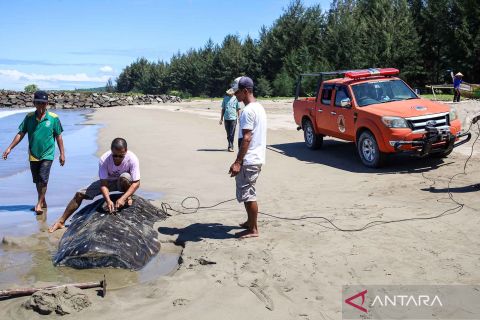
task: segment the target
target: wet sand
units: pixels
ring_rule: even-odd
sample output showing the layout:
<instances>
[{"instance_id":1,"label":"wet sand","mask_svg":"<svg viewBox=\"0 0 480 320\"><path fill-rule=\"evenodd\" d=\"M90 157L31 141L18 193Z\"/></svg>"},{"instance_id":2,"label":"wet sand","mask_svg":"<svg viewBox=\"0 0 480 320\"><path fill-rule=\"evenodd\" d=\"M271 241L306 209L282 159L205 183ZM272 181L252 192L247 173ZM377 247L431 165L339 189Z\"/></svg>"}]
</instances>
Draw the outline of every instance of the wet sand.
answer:
<instances>
[{"instance_id":1,"label":"wet sand","mask_svg":"<svg viewBox=\"0 0 480 320\"><path fill-rule=\"evenodd\" d=\"M63 230L50 235L46 230L61 214L76 190L86 185L96 178L98 169L97 147L97 136L100 125L93 125L84 123L91 114L84 111L63 111L52 110L60 116L65 131L63 135L66 149L66 165L61 168L56 159L52 167L47 200L49 207L42 215L37 215L29 209L35 204L36 196L35 188L31 180L31 174L28 168L27 153L28 142L25 138L12 152L7 161L1 160L0 165L0 246L0 289L19 287L42 286L66 283L96 281L102 279L104 274L108 274L109 289L120 288L146 282L176 270L181 249L174 246L163 246L161 253L155 257L147 267L138 272L132 272L128 270L76 270L64 267L59 268L53 267L51 258L55 253ZM16 114L19 110L6 111L2 110L3 120L5 130L10 130L8 137L2 137L2 147L9 144L18 125L26 114L25 112ZM155 199L161 197L161 193L157 193L140 190L138 194L148 199ZM83 206L91 202L85 201Z\"/></svg>"},{"instance_id":2,"label":"wet sand","mask_svg":"<svg viewBox=\"0 0 480 320\"><path fill-rule=\"evenodd\" d=\"M356 284L477 284L480 280L480 268L478 231L480 203L479 192L471 186L480 182L479 144L467 168L468 175L459 175L449 186L455 201L466 204L461 211L430 220L395 223L372 227L360 232L343 232L335 230L321 218L296 221L277 219L264 215L259 216L260 239L237 240L234 235L246 215L242 206L234 201L193 214L175 215L157 224L163 244L177 243L184 246L183 262L176 273L125 289L112 291L105 299L95 299L93 306L76 315L74 319L90 319L101 314L103 319L223 319L341 319L341 286ZM448 197L447 189L450 176L462 172L472 142L457 149L446 159L413 159L403 156L390 159L386 167L378 170L365 168L358 160L354 144L326 138L323 150L310 151L304 146L302 132L297 132L292 119L291 101L264 102L269 120L267 160L258 182L259 211L286 218L297 218L307 216L325 216L344 229L358 229L371 221L434 216L457 206ZM142 168L142 188L163 194L162 200L179 209L180 202L187 196L197 196L204 207L235 197L234 181L226 174L236 155L226 152L226 140L223 126L219 126L219 102L195 101L179 104L103 109L94 114L92 122L106 125L100 130L98 155L106 149L113 137L123 136L140 159ZM23 298L0 302L0 318L41 318L19 310ZM457 104L462 119L474 112L480 112L480 102ZM202 259L216 263L202 265Z\"/></svg>"}]
</instances>

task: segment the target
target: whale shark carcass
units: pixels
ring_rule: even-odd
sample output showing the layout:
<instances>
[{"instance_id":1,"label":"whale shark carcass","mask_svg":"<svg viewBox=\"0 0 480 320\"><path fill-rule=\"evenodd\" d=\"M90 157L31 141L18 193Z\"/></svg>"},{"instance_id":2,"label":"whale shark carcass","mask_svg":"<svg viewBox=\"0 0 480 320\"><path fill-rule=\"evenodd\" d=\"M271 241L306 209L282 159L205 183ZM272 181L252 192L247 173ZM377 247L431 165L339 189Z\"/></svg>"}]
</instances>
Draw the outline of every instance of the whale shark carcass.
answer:
<instances>
[{"instance_id":1,"label":"whale shark carcass","mask_svg":"<svg viewBox=\"0 0 480 320\"><path fill-rule=\"evenodd\" d=\"M115 214L111 214L105 211L105 202L103 198L86 206L75 215L70 225L60 241L58 250L54 257L53 262L55 266L67 266L79 269L110 267L138 270L145 266L151 258L155 256L160 250L160 244L157 238L158 234L153 228L153 224L157 221L166 219L167 214L144 199L138 196L133 196L133 204L120 210ZM112 195L112 201L115 202L119 195Z\"/></svg>"}]
</instances>

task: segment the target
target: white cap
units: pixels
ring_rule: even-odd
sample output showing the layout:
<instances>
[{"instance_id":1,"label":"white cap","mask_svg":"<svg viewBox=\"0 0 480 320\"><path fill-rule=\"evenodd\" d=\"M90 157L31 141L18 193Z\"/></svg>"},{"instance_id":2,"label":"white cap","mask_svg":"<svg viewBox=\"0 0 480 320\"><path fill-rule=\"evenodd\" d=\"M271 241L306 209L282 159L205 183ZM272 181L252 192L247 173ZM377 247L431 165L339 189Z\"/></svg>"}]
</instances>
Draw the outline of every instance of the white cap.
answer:
<instances>
[{"instance_id":1,"label":"white cap","mask_svg":"<svg viewBox=\"0 0 480 320\"><path fill-rule=\"evenodd\" d=\"M239 85L240 79L243 77L237 77L233 82L231 85L231 88L228 90L232 90L233 92L234 93L239 90Z\"/></svg>"}]
</instances>

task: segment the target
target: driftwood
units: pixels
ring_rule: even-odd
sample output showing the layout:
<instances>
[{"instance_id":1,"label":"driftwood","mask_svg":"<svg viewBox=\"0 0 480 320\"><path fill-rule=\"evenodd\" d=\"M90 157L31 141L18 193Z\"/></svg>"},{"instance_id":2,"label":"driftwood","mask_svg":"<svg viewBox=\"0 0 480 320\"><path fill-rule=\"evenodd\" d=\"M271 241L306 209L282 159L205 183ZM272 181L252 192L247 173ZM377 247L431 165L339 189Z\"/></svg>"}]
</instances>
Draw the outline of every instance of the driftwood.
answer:
<instances>
[{"instance_id":1,"label":"driftwood","mask_svg":"<svg viewBox=\"0 0 480 320\"><path fill-rule=\"evenodd\" d=\"M86 289L95 288L99 287L102 288L102 297L106 297L107 284L105 275L103 281L95 282L77 283L61 285L54 286L50 286L39 288L22 288L12 289L0 290L0 300L3 300L16 297L32 295L34 293L38 291L45 290L62 288L68 286L72 286L76 287L80 289Z\"/></svg>"}]
</instances>

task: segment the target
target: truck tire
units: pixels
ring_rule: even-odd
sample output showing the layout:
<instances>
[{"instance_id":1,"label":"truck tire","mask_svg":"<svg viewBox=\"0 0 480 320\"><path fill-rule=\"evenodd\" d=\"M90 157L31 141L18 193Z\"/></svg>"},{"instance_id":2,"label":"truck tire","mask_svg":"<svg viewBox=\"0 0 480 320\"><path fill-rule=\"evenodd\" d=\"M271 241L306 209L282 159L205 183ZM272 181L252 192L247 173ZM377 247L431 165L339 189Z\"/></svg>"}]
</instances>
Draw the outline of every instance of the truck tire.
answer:
<instances>
[{"instance_id":1,"label":"truck tire","mask_svg":"<svg viewBox=\"0 0 480 320\"><path fill-rule=\"evenodd\" d=\"M323 142L323 136L321 135L317 135L310 120L305 120L303 124L304 138L306 144L308 148L314 150L318 149L322 146Z\"/></svg>"},{"instance_id":2,"label":"truck tire","mask_svg":"<svg viewBox=\"0 0 480 320\"><path fill-rule=\"evenodd\" d=\"M378 168L382 166L385 158L385 154L380 151L378 144L373 134L369 131L363 131L360 136L357 145L357 149L361 160L364 165L371 168Z\"/></svg>"}]
</instances>

